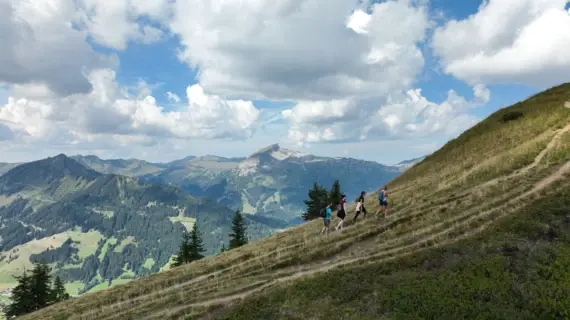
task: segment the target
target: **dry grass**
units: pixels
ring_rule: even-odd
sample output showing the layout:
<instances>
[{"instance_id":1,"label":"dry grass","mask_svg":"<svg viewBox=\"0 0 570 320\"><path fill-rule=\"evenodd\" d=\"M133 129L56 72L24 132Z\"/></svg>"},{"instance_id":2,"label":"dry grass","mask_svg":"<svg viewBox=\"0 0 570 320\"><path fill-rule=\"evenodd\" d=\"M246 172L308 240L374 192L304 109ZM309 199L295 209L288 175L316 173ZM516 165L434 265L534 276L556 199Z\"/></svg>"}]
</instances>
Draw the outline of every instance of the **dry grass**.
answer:
<instances>
[{"instance_id":1,"label":"dry grass","mask_svg":"<svg viewBox=\"0 0 570 320\"><path fill-rule=\"evenodd\" d=\"M349 212L344 232L332 232L328 237L318 236L322 221L313 221L234 250L190 264L92 294L88 294L23 317L23 319L174 319L190 318L216 311L216 306L233 303L291 281L341 267L348 269L365 264L378 264L471 237L494 225L496 221L523 208L536 199L545 196L570 170L570 133L563 131L570 123L570 109L564 108L564 102L570 100L570 85L563 85L497 112L418 164L390 183L390 214L387 219L370 217L374 213L352 225L353 207ZM515 120L504 122L504 116L515 111L521 112L523 116ZM376 198L373 194L366 202L369 211L376 210Z\"/></svg>"}]
</instances>

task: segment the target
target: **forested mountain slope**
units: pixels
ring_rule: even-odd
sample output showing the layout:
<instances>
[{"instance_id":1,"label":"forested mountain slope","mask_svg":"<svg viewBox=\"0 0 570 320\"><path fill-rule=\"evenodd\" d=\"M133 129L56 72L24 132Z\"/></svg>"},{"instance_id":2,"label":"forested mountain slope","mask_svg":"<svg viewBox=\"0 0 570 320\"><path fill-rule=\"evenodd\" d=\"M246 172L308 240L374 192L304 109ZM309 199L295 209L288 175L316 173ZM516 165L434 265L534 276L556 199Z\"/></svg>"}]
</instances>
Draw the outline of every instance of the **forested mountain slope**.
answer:
<instances>
[{"instance_id":1,"label":"forested mountain slope","mask_svg":"<svg viewBox=\"0 0 570 320\"><path fill-rule=\"evenodd\" d=\"M100 292L86 295L58 304L21 319L311 319L320 318L369 319L561 319L568 317L570 278L570 110L563 106L570 98L570 83L553 88L491 115L389 183L391 209L388 218L363 219L328 237L318 236L323 221L317 220L230 251ZM368 210L376 209L375 194L367 200ZM348 220L354 215L351 207Z\"/></svg>"},{"instance_id":2,"label":"forested mountain slope","mask_svg":"<svg viewBox=\"0 0 570 320\"><path fill-rule=\"evenodd\" d=\"M18 275L34 261L46 261L66 281L71 294L104 287L158 271L165 267L178 249L184 228L190 229L197 222L203 236L206 254L218 253L223 244L227 245L234 211L208 199L191 197L176 187L140 181L134 178L111 174L102 174L86 167L62 154L55 157L20 165L0 177L0 274L0 287L11 287L15 281L12 275ZM252 240L269 235L273 229L259 223L249 220L249 234Z\"/></svg>"}]
</instances>

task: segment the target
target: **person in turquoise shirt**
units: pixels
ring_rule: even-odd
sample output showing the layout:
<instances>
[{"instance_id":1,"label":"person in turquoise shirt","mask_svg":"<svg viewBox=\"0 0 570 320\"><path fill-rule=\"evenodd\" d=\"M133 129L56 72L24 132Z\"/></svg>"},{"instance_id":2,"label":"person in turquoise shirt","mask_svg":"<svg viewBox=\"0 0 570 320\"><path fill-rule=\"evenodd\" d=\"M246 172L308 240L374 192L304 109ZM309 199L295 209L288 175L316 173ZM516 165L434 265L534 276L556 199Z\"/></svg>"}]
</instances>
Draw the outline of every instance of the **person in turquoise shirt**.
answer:
<instances>
[{"instance_id":1,"label":"person in turquoise shirt","mask_svg":"<svg viewBox=\"0 0 570 320\"><path fill-rule=\"evenodd\" d=\"M332 213L332 208L331 210L332 204L331 202L326 208L325 214L323 218L324 223L324 227L321 232L320 235L324 234L326 231L326 235L328 235L330 222Z\"/></svg>"}]
</instances>

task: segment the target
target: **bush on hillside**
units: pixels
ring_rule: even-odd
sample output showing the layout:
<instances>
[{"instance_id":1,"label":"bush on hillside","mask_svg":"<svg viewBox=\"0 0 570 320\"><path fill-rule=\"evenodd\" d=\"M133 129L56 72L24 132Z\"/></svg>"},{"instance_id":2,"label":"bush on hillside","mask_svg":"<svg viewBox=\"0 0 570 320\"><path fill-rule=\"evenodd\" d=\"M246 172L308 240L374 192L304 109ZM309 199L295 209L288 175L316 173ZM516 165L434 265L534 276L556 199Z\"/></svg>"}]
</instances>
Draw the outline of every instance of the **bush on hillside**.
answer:
<instances>
[{"instance_id":1,"label":"bush on hillside","mask_svg":"<svg viewBox=\"0 0 570 320\"><path fill-rule=\"evenodd\" d=\"M516 120L522 117L523 116L523 112L519 111L509 111L503 115L501 119L503 123Z\"/></svg>"}]
</instances>

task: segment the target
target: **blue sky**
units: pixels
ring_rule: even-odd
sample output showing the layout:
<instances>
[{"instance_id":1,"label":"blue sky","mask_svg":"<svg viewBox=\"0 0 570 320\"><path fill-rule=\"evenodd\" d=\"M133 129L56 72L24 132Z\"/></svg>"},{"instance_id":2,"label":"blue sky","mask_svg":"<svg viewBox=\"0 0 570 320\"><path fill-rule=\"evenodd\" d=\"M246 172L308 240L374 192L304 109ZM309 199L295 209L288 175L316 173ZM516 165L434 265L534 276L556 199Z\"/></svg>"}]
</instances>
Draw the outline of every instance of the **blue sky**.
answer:
<instances>
[{"instance_id":1,"label":"blue sky","mask_svg":"<svg viewBox=\"0 0 570 320\"><path fill-rule=\"evenodd\" d=\"M403 0L377 1L365 8L357 3L341 2L322 7L311 1L283 1L278 7L255 0L238 2L198 1L201 6L185 1L151 0L136 5L120 0L101 10L93 10L81 1L57 0L48 11L41 1L25 9L22 17L41 40L19 45L46 58L39 62L26 56L11 55L12 65L25 67L0 73L0 132L12 132L0 141L0 148L9 160L25 161L62 152L69 153L96 154L102 157L133 157L156 161L166 161L192 154L216 154L226 156L244 156L272 143L314 154L333 156L349 156L390 163L427 154L498 109L510 105L546 88L569 80L570 61L548 58L570 50L565 35L553 36L553 45L539 57L525 56L524 46L531 47L536 39L527 35L557 33L561 23L570 23L569 1L554 0L537 3L531 0L492 0L483 6L480 0ZM38 36L49 31L62 33L61 39ZM12 34L19 36L21 25L9 25ZM539 68L533 67L535 61L554 61ZM175 94L181 100L168 99L167 92ZM539 22L551 18L552 26ZM447 98L451 89L458 97ZM366 56L376 62L363 63ZM50 19L37 20L42 13ZM74 28L64 29L72 21ZM79 31L88 38L77 37ZM46 73L58 69L55 75Z\"/></svg>"}]
</instances>

